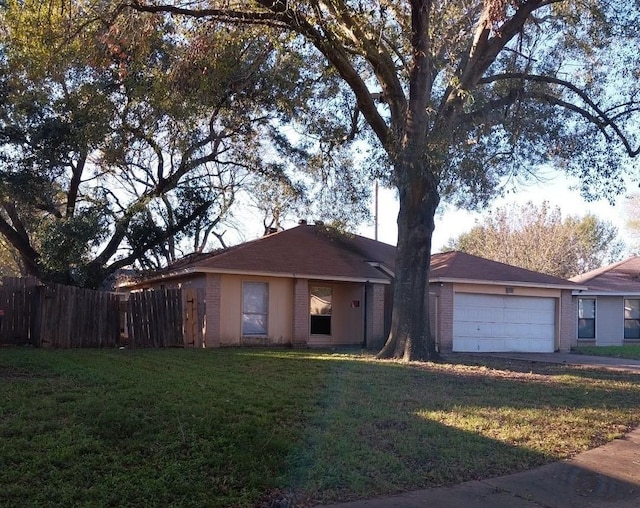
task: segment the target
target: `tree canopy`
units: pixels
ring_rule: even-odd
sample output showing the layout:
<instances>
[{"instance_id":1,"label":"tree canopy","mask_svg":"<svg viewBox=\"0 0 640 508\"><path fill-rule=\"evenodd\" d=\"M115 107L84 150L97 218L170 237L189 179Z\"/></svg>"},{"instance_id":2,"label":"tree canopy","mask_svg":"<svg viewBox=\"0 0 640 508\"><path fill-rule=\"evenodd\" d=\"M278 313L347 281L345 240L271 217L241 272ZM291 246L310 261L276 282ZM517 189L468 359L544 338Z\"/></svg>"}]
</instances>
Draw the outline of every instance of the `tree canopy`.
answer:
<instances>
[{"instance_id":1,"label":"tree canopy","mask_svg":"<svg viewBox=\"0 0 640 508\"><path fill-rule=\"evenodd\" d=\"M530 201L522 205L512 204L497 209L469 231L450 241L446 248L450 250L458 250L501 262L563 278L569 278L619 260L625 245L618 237L618 230L612 223L602 220L590 213L582 217L574 216L563 217L559 207L551 207L547 201L538 206Z\"/></svg>"},{"instance_id":2,"label":"tree canopy","mask_svg":"<svg viewBox=\"0 0 640 508\"><path fill-rule=\"evenodd\" d=\"M394 304L390 337L380 355L414 359L435 358L436 352L428 321L428 277L434 216L442 197L466 205L482 204L498 192L509 177L528 178L540 164L551 164L579 177L586 197L621 191L621 175L637 167L629 161L638 154L638 76L640 69L638 46L640 11L634 2L588 0L496 0L461 2L418 0L391 2L384 0L289 0L191 1L134 0L127 4L140 11L217 20L235 25L253 24L292 35L291 43L307 45L321 55L348 88L355 113L344 116L346 131L368 135L379 147L392 184L397 188L400 204L398 219L398 256L395 269Z\"/></svg>"},{"instance_id":3,"label":"tree canopy","mask_svg":"<svg viewBox=\"0 0 640 508\"><path fill-rule=\"evenodd\" d=\"M264 182L300 190L298 179L305 178L303 190L328 199L337 188L348 202L347 211L362 218L362 203L348 196L362 196L365 182L357 174L334 170L330 164L313 164L320 151L309 139L306 147L279 128L307 108L317 91L303 74L298 54L275 51L282 38L245 25L231 30L215 21L198 22L151 17L128 10L115 17L105 9L110 3L85 1L70 3L60 0L46 3L9 1L0 7L0 195L0 233L19 254L26 273L59 282L95 287L119 268L132 265L148 269L171 262L182 253L205 250L213 236L218 245L226 245L223 236L239 193ZM348 153L334 151L333 160L343 157L335 166L349 163ZM330 220L335 214L328 208L324 216Z\"/></svg>"}]
</instances>

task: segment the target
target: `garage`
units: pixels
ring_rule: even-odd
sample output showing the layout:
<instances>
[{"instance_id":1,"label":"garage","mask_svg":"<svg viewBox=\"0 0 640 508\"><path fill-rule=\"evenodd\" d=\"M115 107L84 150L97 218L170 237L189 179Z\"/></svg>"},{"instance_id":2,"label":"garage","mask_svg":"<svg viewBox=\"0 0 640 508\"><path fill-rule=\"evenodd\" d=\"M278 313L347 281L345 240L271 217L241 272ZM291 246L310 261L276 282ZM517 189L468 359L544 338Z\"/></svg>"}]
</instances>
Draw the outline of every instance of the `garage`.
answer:
<instances>
[{"instance_id":1,"label":"garage","mask_svg":"<svg viewBox=\"0 0 640 508\"><path fill-rule=\"evenodd\" d=\"M455 293L454 298L453 335L453 351L463 352L555 352L556 318L556 298L506 295L498 295Z\"/></svg>"}]
</instances>

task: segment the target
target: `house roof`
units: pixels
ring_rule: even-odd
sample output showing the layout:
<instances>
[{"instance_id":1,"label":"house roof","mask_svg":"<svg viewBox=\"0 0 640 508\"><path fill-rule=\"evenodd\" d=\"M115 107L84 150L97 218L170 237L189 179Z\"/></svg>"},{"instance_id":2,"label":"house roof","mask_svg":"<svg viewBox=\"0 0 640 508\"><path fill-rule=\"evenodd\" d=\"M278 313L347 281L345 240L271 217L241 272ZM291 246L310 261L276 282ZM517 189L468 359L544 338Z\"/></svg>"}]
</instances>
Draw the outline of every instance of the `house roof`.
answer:
<instances>
[{"instance_id":1,"label":"house roof","mask_svg":"<svg viewBox=\"0 0 640 508\"><path fill-rule=\"evenodd\" d=\"M388 283L393 279L397 247L357 235L341 233L327 226L305 224L211 253L187 256L161 271L143 278L144 283L199 273L226 273L292 277L327 280ZM475 256L466 253L454 251L433 255L431 261L430 282L463 282L481 284L504 284L516 286L551 287L569 289L585 289L566 280Z\"/></svg>"},{"instance_id":2,"label":"house roof","mask_svg":"<svg viewBox=\"0 0 640 508\"><path fill-rule=\"evenodd\" d=\"M640 294L640 256L633 256L625 260L576 276L569 280L588 287L588 293L609 293Z\"/></svg>"},{"instance_id":3,"label":"house roof","mask_svg":"<svg viewBox=\"0 0 640 508\"><path fill-rule=\"evenodd\" d=\"M205 272L271 275L351 281L367 281L389 283L395 261L396 247L356 235L339 233L336 229L321 225L300 225L293 228L264 236L255 240L204 255L199 255L179 261L150 277L144 279L148 281L160 278L170 278L191 273L201 273Z\"/></svg>"},{"instance_id":4,"label":"house roof","mask_svg":"<svg viewBox=\"0 0 640 508\"><path fill-rule=\"evenodd\" d=\"M505 284L517 286L552 287L567 289L580 289L579 285L570 282L564 279L490 260L459 251L452 251L433 255L431 259L430 282L459 282Z\"/></svg>"}]
</instances>

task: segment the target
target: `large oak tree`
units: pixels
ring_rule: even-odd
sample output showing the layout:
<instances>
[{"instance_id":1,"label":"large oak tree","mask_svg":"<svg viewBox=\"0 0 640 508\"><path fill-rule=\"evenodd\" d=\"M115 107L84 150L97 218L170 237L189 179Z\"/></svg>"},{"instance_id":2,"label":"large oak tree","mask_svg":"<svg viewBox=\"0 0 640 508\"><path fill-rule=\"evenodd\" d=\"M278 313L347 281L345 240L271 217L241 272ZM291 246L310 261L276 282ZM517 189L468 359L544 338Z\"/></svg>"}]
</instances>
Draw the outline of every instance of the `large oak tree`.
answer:
<instances>
[{"instance_id":1,"label":"large oak tree","mask_svg":"<svg viewBox=\"0 0 640 508\"><path fill-rule=\"evenodd\" d=\"M129 5L139 10L214 19L233 24L252 23L297 35L322 55L351 91L356 109L383 150L391 169L391 180L399 193L398 242L391 335L379 356L426 360L437 356L428 323L428 279L434 216L442 197L468 204L482 203L499 189L506 176L533 174L540 163L559 165L582 179L585 195L619 190L625 160L638 155L638 28L640 10L635 2L587 0L497 0L458 2L438 0L391 1L387 0L228 0L192 1L132 0Z\"/></svg>"}]
</instances>

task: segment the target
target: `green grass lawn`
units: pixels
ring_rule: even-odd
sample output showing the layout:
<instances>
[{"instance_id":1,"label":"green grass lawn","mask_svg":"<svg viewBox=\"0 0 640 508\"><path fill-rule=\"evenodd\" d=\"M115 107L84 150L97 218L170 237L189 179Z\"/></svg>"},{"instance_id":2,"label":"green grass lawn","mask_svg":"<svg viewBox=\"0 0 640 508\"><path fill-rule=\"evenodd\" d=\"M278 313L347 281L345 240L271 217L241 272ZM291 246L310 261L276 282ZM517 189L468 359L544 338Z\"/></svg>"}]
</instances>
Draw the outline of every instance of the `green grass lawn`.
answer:
<instances>
[{"instance_id":1,"label":"green grass lawn","mask_svg":"<svg viewBox=\"0 0 640 508\"><path fill-rule=\"evenodd\" d=\"M489 477L526 469L569 456L618 437L640 423L640 376L557 365L455 356L456 364L406 364L376 361L364 356L297 350L228 349L224 350L44 350L0 348L0 506L267 506L287 496L298 506L368 497Z\"/></svg>"},{"instance_id":2,"label":"green grass lawn","mask_svg":"<svg viewBox=\"0 0 640 508\"><path fill-rule=\"evenodd\" d=\"M622 346L580 346L572 349L572 352L580 354L611 357L631 359L640 359L640 345L624 345Z\"/></svg>"}]
</instances>

